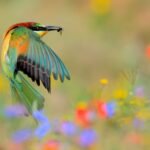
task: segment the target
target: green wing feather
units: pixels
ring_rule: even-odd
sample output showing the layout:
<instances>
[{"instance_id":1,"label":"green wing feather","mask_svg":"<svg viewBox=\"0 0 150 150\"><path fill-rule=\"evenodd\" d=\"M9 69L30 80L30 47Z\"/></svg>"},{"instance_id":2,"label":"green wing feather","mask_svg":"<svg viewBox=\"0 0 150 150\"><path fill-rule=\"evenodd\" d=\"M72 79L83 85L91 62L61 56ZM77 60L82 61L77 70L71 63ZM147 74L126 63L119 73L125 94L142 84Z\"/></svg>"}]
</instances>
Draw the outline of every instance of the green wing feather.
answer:
<instances>
[{"instance_id":1,"label":"green wing feather","mask_svg":"<svg viewBox=\"0 0 150 150\"><path fill-rule=\"evenodd\" d=\"M50 80L51 74L53 74L54 79L57 80L59 75L61 81L63 82L65 78L70 79L70 76L68 71L61 59L57 56L58 55L42 41L38 34L28 29L25 29L29 39L29 46L27 51L25 54L18 56L18 59L16 67L16 72L19 71L21 71L28 75L32 80L37 82L38 85L40 85L39 80L42 81L43 84L45 88L49 91L50 91L50 83L47 83L51 81ZM22 66L24 63L24 67Z\"/></svg>"}]
</instances>

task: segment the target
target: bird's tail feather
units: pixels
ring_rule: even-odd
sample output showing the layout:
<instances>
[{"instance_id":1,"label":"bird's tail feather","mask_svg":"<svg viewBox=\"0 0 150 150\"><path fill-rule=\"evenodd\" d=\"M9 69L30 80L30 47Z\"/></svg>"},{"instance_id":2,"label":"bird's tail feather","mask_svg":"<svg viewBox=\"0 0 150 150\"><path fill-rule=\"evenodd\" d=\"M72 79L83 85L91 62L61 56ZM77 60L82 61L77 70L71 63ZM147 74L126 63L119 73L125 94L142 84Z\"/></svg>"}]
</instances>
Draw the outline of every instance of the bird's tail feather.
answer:
<instances>
[{"instance_id":1,"label":"bird's tail feather","mask_svg":"<svg viewBox=\"0 0 150 150\"><path fill-rule=\"evenodd\" d=\"M21 83L19 83L15 80L14 79L11 83L11 87L13 95L17 101L18 101L25 105L28 111L32 114L33 108L36 103L37 110L38 109L42 109L44 105L44 98L37 90L33 88L31 84L22 76L24 75L18 74L21 80Z\"/></svg>"}]
</instances>

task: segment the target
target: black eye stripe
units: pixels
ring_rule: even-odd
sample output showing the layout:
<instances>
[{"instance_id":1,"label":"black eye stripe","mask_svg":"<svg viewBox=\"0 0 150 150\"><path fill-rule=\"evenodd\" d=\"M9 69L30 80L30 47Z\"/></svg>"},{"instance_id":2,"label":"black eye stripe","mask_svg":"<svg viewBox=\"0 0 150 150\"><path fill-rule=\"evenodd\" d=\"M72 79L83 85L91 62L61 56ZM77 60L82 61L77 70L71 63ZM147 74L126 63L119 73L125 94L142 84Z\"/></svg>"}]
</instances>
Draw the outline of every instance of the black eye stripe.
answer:
<instances>
[{"instance_id":1,"label":"black eye stripe","mask_svg":"<svg viewBox=\"0 0 150 150\"><path fill-rule=\"evenodd\" d=\"M36 26L38 27L34 26L33 26L29 28L34 31L45 31L47 29L44 27Z\"/></svg>"}]
</instances>

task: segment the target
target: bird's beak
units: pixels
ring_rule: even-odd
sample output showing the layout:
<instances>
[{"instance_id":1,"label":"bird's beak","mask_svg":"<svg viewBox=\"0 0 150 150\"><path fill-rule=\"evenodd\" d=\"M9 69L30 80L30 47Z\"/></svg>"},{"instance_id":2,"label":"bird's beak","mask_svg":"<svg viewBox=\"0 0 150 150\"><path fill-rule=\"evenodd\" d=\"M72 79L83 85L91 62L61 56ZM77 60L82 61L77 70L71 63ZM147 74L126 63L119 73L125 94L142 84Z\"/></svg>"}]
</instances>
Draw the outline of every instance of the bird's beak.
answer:
<instances>
[{"instance_id":1,"label":"bird's beak","mask_svg":"<svg viewBox=\"0 0 150 150\"><path fill-rule=\"evenodd\" d=\"M53 31L62 32L63 30L63 28L58 26L46 26L46 30L49 31Z\"/></svg>"}]
</instances>

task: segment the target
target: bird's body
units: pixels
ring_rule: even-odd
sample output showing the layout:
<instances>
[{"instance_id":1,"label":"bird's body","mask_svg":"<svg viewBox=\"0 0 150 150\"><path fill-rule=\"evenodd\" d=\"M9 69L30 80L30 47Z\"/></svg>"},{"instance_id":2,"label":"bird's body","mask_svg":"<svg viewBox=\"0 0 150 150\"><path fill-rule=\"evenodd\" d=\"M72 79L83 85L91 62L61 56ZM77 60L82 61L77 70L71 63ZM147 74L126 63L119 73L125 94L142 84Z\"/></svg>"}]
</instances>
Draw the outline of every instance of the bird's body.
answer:
<instances>
[{"instance_id":1,"label":"bird's body","mask_svg":"<svg viewBox=\"0 0 150 150\"><path fill-rule=\"evenodd\" d=\"M38 109L41 109L43 106L44 97L34 88L32 86L25 78L23 74L25 74L39 85L41 81L45 88L50 92L51 88L50 84L51 74L57 80L59 75L61 81L63 82L65 77L70 80L70 76L65 66L59 57L55 54L53 50L46 45L40 38L48 32L48 31L55 30L58 32L62 30L62 28L53 26L44 26L37 23L31 22L26 23L22 23L16 24L10 27L5 34L2 47L1 58L2 69L7 78L9 79L12 92L15 98L25 105L30 113L32 113L32 108L34 103L36 103Z\"/></svg>"}]
</instances>

